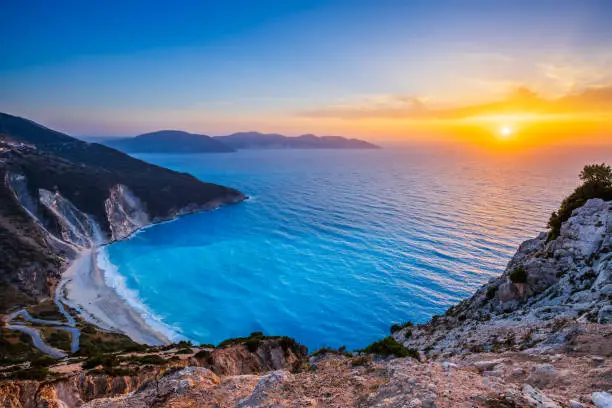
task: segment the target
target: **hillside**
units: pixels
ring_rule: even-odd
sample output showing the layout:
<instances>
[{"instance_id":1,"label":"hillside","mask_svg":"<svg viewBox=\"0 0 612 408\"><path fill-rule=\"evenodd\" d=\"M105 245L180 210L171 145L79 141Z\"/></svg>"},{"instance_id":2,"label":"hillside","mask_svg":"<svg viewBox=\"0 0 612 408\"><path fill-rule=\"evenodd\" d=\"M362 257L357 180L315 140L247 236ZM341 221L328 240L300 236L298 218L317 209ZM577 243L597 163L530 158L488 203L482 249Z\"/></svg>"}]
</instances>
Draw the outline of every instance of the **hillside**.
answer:
<instances>
[{"instance_id":1,"label":"hillside","mask_svg":"<svg viewBox=\"0 0 612 408\"><path fill-rule=\"evenodd\" d=\"M164 130L140 135L132 138L110 139L105 140L103 144L127 153L224 153L236 151L234 149L215 139L205 135L187 133L187 132L172 130Z\"/></svg>"},{"instance_id":2,"label":"hillside","mask_svg":"<svg viewBox=\"0 0 612 408\"><path fill-rule=\"evenodd\" d=\"M0 310L47 296L55 283L65 262L79 248L123 238L145 225L174 218L179 215L241 201L246 197L236 190L214 184L201 182L189 174L179 173L138 160L108 147L93 143L87 143L44 127L28 120L0 113L0 259Z\"/></svg>"}]
</instances>

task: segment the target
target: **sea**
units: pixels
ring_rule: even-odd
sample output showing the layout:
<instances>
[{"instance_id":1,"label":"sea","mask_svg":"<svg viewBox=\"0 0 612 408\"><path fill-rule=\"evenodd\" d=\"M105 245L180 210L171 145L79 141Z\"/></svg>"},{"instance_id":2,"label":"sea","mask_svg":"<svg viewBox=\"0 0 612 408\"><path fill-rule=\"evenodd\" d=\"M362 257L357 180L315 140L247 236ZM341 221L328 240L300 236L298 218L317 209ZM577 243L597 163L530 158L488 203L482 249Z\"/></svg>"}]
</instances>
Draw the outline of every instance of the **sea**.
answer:
<instances>
[{"instance_id":1,"label":"sea","mask_svg":"<svg viewBox=\"0 0 612 408\"><path fill-rule=\"evenodd\" d=\"M108 245L98 258L110 282L124 299L144 315L148 322L173 340L188 340L196 344L216 344L225 339L246 336L252 332L293 337L312 351L321 347L359 349L388 335L391 324L409 321L420 324L470 295L481 285L501 274L519 244L545 230L549 215L579 183L577 176L584 164L612 160L612 151L566 149L512 153L461 150L448 147L385 146L379 150L247 150L224 154L140 154L140 159L178 171L191 173L199 179L236 188L250 197L249 201L195 214L147 228L127 240Z\"/></svg>"}]
</instances>

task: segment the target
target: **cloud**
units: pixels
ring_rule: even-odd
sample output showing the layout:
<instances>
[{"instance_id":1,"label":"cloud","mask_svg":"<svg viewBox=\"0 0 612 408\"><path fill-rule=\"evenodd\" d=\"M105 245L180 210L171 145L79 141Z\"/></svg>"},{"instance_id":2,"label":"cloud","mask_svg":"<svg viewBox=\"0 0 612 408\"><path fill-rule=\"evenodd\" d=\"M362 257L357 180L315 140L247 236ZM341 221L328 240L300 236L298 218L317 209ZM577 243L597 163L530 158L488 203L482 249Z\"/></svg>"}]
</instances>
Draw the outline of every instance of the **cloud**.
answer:
<instances>
[{"instance_id":1,"label":"cloud","mask_svg":"<svg viewBox=\"0 0 612 408\"><path fill-rule=\"evenodd\" d=\"M537 72L546 83L552 93L559 97L571 93L590 88L604 87L612 82L612 51L597 50L597 52L590 52L580 56L553 58L536 64Z\"/></svg>"},{"instance_id":2,"label":"cloud","mask_svg":"<svg viewBox=\"0 0 612 408\"><path fill-rule=\"evenodd\" d=\"M377 98L373 101L364 100L359 103L338 105L300 112L299 116L318 118L331 118L354 119L379 118L412 119L426 120L437 119L463 119L477 116L519 113L547 114L588 113L601 113L612 114L612 85L588 88L580 92L571 93L556 99L546 99L527 87L518 87L503 99L485 103L461 106L450 108L432 108L427 105L425 99L412 96L390 96L385 99Z\"/></svg>"},{"instance_id":3,"label":"cloud","mask_svg":"<svg viewBox=\"0 0 612 408\"><path fill-rule=\"evenodd\" d=\"M328 106L323 108L304 111L299 113L298 116L318 118L331 118L354 119L373 117L395 118L428 116L429 111L425 104L425 99L417 96L389 95L380 95L367 98L355 104L340 104Z\"/></svg>"}]
</instances>

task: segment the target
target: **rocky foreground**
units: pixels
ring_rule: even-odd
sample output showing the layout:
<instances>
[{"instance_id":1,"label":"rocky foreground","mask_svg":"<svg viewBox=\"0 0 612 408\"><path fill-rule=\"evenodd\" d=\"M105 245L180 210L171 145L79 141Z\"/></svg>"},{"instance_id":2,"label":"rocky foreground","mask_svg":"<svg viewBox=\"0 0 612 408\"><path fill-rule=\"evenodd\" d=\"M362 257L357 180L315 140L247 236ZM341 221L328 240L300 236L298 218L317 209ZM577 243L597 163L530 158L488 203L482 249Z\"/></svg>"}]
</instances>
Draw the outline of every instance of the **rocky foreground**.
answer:
<instances>
[{"instance_id":1,"label":"rocky foreground","mask_svg":"<svg viewBox=\"0 0 612 408\"><path fill-rule=\"evenodd\" d=\"M600 391L612 388L612 363L609 358L611 328L607 327L595 336L589 333L576 336L571 343L554 351L541 352L466 353L445 359L421 361L411 358L381 358L370 355L351 356L335 351L329 351L307 357L298 350L285 347L279 340L265 340L252 352L246 344L237 344L217 350L192 348L188 355L176 348L151 354L129 354L120 366L110 369L104 361L87 371L80 362L67 361L50 368L61 377L48 381L7 381L0 383L0 403L5 407L291 407L570 407L609 407L610 395ZM135 372L127 367L143 363ZM593 347L600 350L602 355L592 354ZM155 365L165 360L164 366Z\"/></svg>"},{"instance_id":2,"label":"rocky foreground","mask_svg":"<svg viewBox=\"0 0 612 408\"><path fill-rule=\"evenodd\" d=\"M544 234L522 244L503 274L482 287L472 297L422 325L407 323L391 327L392 335L359 352L323 350L308 355L303 347L288 338L270 338L254 332L249 338L233 339L217 346L196 347L186 343L166 347L146 348L136 353L116 352L85 358L74 356L44 367L46 378L31 380L7 380L0 382L0 403L7 407L411 407L600 407L612 407L612 304L612 203L592 198L561 225L560 234L553 240ZM36 369L39 363L31 362L29 370ZM21 372L29 373L25 363Z\"/></svg>"}]
</instances>

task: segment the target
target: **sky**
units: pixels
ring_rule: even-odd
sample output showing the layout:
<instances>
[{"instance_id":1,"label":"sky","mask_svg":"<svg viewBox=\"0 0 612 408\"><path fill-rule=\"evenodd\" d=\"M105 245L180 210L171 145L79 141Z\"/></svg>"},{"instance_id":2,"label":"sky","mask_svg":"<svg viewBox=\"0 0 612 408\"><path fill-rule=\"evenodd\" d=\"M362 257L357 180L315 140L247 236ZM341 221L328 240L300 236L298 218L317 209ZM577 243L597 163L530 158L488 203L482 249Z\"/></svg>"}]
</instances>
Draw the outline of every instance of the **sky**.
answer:
<instances>
[{"instance_id":1,"label":"sky","mask_svg":"<svg viewBox=\"0 0 612 408\"><path fill-rule=\"evenodd\" d=\"M0 111L26 117L72 135L107 136L132 135L160 129L178 129L213 135L252 130L298 135L303 133L336 134L378 141L425 141L500 145L612 143L612 1L581 0L493 1L430 0L224 1L20 1L0 0L2 19L0 35Z\"/></svg>"}]
</instances>

